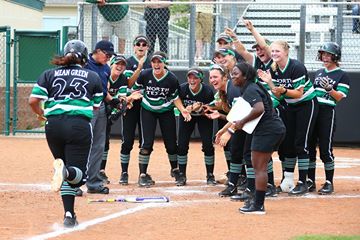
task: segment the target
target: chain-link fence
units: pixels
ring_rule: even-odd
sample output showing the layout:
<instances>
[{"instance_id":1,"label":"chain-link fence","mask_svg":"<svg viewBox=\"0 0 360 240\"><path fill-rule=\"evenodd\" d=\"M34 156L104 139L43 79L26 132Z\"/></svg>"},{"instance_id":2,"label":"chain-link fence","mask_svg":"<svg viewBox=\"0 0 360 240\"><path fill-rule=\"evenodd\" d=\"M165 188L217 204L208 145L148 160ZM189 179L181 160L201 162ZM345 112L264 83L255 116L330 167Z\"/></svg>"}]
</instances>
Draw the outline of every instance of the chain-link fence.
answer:
<instances>
[{"instance_id":1,"label":"chain-link fence","mask_svg":"<svg viewBox=\"0 0 360 240\"><path fill-rule=\"evenodd\" d=\"M291 47L291 56L305 62L306 66L310 69L318 69L322 64L316 60L317 49L326 41L337 41L342 47L342 67L347 70L356 70L360 62L356 49L360 47L359 22L358 7L357 3L308 1L302 5L300 1L277 1L272 3L264 0L258 0L249 4L249 1L215 1L211 4L208 2L196 1L189 3L174 4L170 2L165 5L135 2L120 1L100 7L95 4L84 3L79 5L79 36L91 49L99 39L107 38L114 42L117 51L129 56L133 53L132 40L139 34L146 35L150 41L150 53L155 49L167 52L172 66L191 66L195 63L199 64L209 62L216 47L216 39L226 26L234 29L242 42L249 51L254 43L254 38L242 23L241 18L251 20L255 27L262 35L270 40L287 40Z\"/></svg>"},{"instance_id":2,"label":"chain-link fence","mask_svg":"<svg viewBox=\"0 0 360 240\"><path fill-rule=\"evenodd\" d=\"M0 134L9 135L10 127L10 27L4 26L6 27L0 27L0 85L0 102L1 100L0 109Z\"/></svg>"},{"instance_id":3,"label":"chain-link fence","mask_svg":"<svg viewBox=\"0 0 360 240\"><path fill-rule=\"evenodd\" d=\"M50 63L52 57L60 53L60 31L50 32L20 31L14 31L14 74L13 99L14 103L13 114L13 134L20 132L25 133L42 133L45 131L42 127L43 123L39 122L34 114L31 110L28 104L28 99L34 84L42 72L53 67Z\"/></svg>"}]
</instances>

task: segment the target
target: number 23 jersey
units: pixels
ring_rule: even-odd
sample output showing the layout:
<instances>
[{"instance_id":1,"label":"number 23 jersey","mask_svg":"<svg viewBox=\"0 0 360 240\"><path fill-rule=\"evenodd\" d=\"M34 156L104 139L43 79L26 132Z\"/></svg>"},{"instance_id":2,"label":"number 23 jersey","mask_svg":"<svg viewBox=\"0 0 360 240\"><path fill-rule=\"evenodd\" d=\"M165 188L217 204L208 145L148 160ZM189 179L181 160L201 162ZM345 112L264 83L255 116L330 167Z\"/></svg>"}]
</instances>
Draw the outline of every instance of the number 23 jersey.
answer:
<instances>
[{"instance_id":1,"label":"number 23 jersey","mask_svg":"<svg viewBox=\"0 0 360 240\"><path fill-rule=\"evenodd\" d=\"M73 66L61 67L48 70L42 73L32 90L31 97L39 98L44 100L44 115L47 117L53 115L59 115L63 114L72 115L78 115L87 117L91 119L93 115L93 107L99 107L103 97L101 80L97 74L91 70L85 69L78 65L71 65Z\"/></svg>"}]
</instances>

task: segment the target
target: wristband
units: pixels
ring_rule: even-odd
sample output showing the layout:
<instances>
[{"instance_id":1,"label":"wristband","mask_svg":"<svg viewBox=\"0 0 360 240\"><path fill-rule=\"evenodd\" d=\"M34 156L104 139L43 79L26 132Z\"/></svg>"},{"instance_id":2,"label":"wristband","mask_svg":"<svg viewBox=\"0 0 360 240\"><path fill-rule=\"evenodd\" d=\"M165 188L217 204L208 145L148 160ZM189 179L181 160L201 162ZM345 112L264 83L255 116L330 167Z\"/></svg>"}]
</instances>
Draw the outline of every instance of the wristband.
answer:
<instances>
[{"instance_id":1,"label":"wristband","mask_svg":"<svg viewBox=\"0 0 360 240\"><path fill-rule=\"evenodd\" d=\"M227 130L230 134L234 134L235 132L235 130L231 128L228 128Z\"/></svg>"},{"instance_id":2,"label":"wristband","mask_svg":"<svg viewBox=\"0 0 360 240\"><path fill-rule=\"evenodd\" d=\"M284 89L286 90L281 94L284 95L287 93L288 89Z\"/></svg>"}]
</instances>

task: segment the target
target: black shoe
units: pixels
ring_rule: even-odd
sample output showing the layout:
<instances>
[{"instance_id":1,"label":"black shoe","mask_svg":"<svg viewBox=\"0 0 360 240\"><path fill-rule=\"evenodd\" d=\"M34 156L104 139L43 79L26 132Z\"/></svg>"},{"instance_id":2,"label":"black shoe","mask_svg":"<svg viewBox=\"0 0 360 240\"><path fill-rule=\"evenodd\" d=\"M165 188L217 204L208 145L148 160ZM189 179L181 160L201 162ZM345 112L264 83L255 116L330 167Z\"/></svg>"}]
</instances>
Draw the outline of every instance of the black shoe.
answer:
<instances>
[{"instance_id":1,"label":"black shoe","mask_svg":"<svg viewBox=\"0 0 360 240\"><path fill-rule=\"evenodd\" d=\"M266 213L265 210L264 206L259 207L254 203L253 203L249 206L251 207L245 207L245 206L239 209L240 212L244 214L249 214L264 215Z\"/></svg>"},{"instance_id":2,"label":"black shoe","mask_svg":"<svg viewBox=\"0 0 360 240\"><path fill-rule=\"evenodd\" d=\"M128 173L126 172L122 172L121 175L119 182L119 184L124 185L128 185Z\"/></svg>"},{"instance_id":3,"label":"black shoe","mask_svg":"<svg viewBox=\"0 0 360 240\"><path fill-rule=\"evenodd\" d=\"M334 192L334 188L332 183L328 180L323 184L323 185L321 189L319 189L318 193L321 195L328 195L333 193Z\"/></svg>"},{"instance_id":4,"label":"black shoe","mask_svg":"<svg viewBox=\"0 0 360 240\"><path fill-rule=\"evenodd\" d=\"M276 189L276 193L278 194L282 192L282 190L280 186L277 186Z\"/></svg>"},{"instance_id":5,"label":"black shoe","mask_svg":"<svg viewBox=\"0 0 360 240\"><path fill-rule=\"evenodd\" d=\"M249 188L246 188L244 192L239 194L237 194L231 197L230 200L233 201L244 201L252 197L253 197L253 193L251 192Z\"/></svg>"},{"instance_id":6,"label":"black shoe","mask_svg":"<svg viewBox=\"0 0 360 240\"><path fill-rule=\"evenodd\" d=\"M149 184L151 185L155 185L155 181L152 179L151 175L147 174L146 173L146 178Z\"/></svg>"},{"instance_id":7,"label":"black shoe","mask_svg":"<svg viewBox=\"0 0 360 240\"><path fill-rule=\"evenodd\" d=\"M300 196L304 195L308 193L308 187L305 181L305 183L301 182L303 181L298 181L297 184L294 189L293 189L287 194L290 196Z\"/></svg>"},{"instance_id":8,"label":"black shoe","mask_svg":"<svg viewBox=\"0 0 360 240\"><path fill-rule=\"evenodd\" d=\"M274 185L268 183L267 186L267 191L266 189L265 197L276 197L277 195L276 189Z\"/></svg>"},{"instance_id":9,"label":"black shoe","mask_svg":"<svg viewBox=\"0 0 360 240\"><path fill-rule=\"evenodd\" d=\"M92 194L109 194L109 189L108 187L104 187L102 186L94 189L88 188L87 193Z\"/></svg>"},{"instance_id":10,"label":"black shoe","mask_svg":"<svg viewBox=\"0 0 360 240\"><path fill-rule=\"evenodd\" d=\"M185 186L186 184L187 179L185 174L181 172L179 174L178 180L176 182L176 186Z\"/></svg>"},{"instance_id":11,"label":"black shoe","mask_svg":"<svg viewBox=\"0 0 360 240\"><path fill-rule=\"evenodd\" d=\"M239 175L239 178L237 183L238 191L245 191L245 190L247 187L247 177L243 175Z\"/></svg>"},{"instance_id":12,"label":"black shoe","mask_svg":"<svg viewBox=\"0 0 360 240\"><path fill-rule=\"evenodd\" d=\"M171 169L170 174L171 177L175 178L175 181L178 179L179 175L180 172L178 168L173 168L175 169Z\"/></svg>"},{"instance_id":13,"label":"black shoe","mask_svg":"<svg viewBox=\"0 0 360 240\"><path fill-rule=\"evenodd\" d=\"M316 190L316 184L310 179L309 179L306 181L308 186L308 191L311 192L315 192Z\"/></svg>"},{"instance_id":14,"label":"black shoe","mask_svg":"<svg viewBox=\"0 0 360 240\"><path fill-rule=\"evenodd\" d=\"M76 216L74 213L74 216L69 216L71 215L68 211L67 213L69 213L69 214L65 214L63 224L65 228L73 228L78 225L77 218L76 220ZM67 216L65 215L69 215Z\"/></svg>"},{"instance_id":15,"label":"black shoe","mask_svg":"<svg viewBox=\"0 0 360 240\"><path fill-rule=\"evenodd\" d=\"M100 178L104 183L105 184L110 184L110 182L107 175L106 174L104 170L103 170L99 172L99 176Z\"/></svg>"},{"instance_id":16,"label":"black shoe","mask_svg":"<svg viewBox=\"0 0 360 240\"><path fill-rule=\"evenodd\" d=\"M83 194L83 192L81 188L75 188L75 196L77 197L81 197Z\"/></svg>"},{"instance_id":17,"label":"black shoe","mask_svg":"<svg viewBox=\"0 0 360 240\"><path fill-rule=\"evenodd\" d=\"M215 178L214 174L212 173L208 173L206 177L207 179L207 185L210 185L215 186L217 184Z\"/></svg>"},{"instance_id":18,"label":"black shoe","mask_svg":"<svg viewBox=\"0 0 360 240\"><path fill-rule=\"evenodd\" d=\"M219 196L222 197L229 197L234 195L237 194L237 188L233 183L229 182L229 183L226 189L225 189L219 193Z\"/></svg>"}]
</instances>

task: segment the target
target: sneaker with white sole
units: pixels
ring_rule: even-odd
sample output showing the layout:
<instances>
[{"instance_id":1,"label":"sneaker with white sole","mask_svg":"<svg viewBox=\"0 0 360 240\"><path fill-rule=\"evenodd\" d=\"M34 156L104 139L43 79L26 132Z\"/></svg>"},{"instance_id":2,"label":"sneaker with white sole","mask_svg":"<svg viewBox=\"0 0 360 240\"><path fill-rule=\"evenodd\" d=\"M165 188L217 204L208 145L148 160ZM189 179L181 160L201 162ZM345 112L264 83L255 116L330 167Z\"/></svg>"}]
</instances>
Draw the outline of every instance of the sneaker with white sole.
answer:
<instances>
[{"instance_id":1,"label":"sneaker with white sole","mask_svg":"<svg viewBox=\"0 0 360 240\"><path fill-rule=\"evenodd\" d=\"M262 215L266 214L264 206L259 207L254 203L253 203L249 206L251 207L247 207L245 206L239 209L240 213L245 214L247 214Z\"/></svg>"},{"instance_id":2,"label":"sneaker with white sole","mask_svg":"<svg viewBox=\"0 0 360 240\"><path fill-rule=\"evenodd\" d=\"M75 213L73 216L70 212L66 212L64 218L63 224L65 228L73 228L77 226L78 224Z\"/></svg>"},{"instance_id":3,"label":"sneaker with white sole","mask_svg":"<svg viewBox=\"0 0 360 240\"><path fill-rule=\"evenodd\" d=\"M67 169L66 171L65 165L62 159L58 158L56 159L55 159L53 163L54 173L51 183L51 190L55 192L61 191L60 190L62 185L65 179L67 174Z\"/></svg>"}]
</instances>

